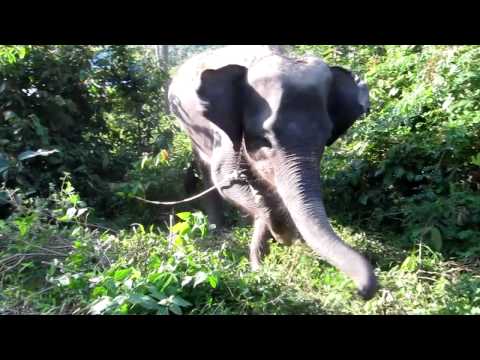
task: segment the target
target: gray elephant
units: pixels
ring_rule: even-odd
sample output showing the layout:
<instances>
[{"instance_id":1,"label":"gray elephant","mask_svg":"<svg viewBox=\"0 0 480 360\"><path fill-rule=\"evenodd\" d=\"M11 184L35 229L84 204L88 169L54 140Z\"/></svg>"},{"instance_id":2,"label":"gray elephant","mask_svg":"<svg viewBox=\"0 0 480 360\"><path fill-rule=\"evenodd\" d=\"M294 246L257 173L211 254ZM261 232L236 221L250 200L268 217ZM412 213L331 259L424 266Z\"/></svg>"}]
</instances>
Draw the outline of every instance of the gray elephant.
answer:
<instances>
[{"instance_id":1,"label":"gray elephant","mask_svg":"<svg viewBox=\"0 0 480 360\"><path fill-rule=\"evenodd\" d=\"M216 185L216 191L208 193L206 200L206 211L211 222L221 226L223 222L222 198L251 216L254 226L250 247L250 262L253 270L258 269L264 256L268 253L268 241L271 237L280 243L290 245L295 239L301 239L321 257L351 277L364 299L370 299L376 292L377 280L367 259L343 242L333 230L328 220L321 194L319 165L325 146L330 145L369 109L368 87L348 71L338 67L330 67L317 57L293 58L282 52L281 48L270 46L228 46L223 48L200 54L190 59L179 68L171 83L168 96L171 109L191 139L195 159L206 187Z\"/></svg>"}]
</instances>

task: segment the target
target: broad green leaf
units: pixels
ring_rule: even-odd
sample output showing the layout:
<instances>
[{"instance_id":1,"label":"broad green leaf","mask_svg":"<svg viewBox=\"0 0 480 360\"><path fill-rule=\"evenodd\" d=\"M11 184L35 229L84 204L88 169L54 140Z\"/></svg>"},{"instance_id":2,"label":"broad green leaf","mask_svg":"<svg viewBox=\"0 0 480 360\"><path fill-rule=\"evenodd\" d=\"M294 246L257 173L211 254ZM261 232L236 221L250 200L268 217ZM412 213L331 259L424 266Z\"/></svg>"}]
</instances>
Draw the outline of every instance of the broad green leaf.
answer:
<instances>
[{"instance_id":1,"label":"broad green leaf","mask_svg":"<svg viewBox=\"0 0 480 360\"><path fill-rule=\"evenodd\" d=\"M74 236L78 234L82 229L82 227L78 226L79 227L74 227L76 228L72 231L71 235Z\"/></svg>"},{"instance_id":2,"label":"broad green leaf","mask_svg":"<svg viewBox=\"0 0 480 360\"><path fill-rule=\"evenodd\" d=\"M167 315L169 314L168 309L168 308L164 306L160 306L159 309L158 309L156 314L159 315Z\"/></svg>"},{"instance_id":3,"label":"broad green leaf","mask_svg":"<svg viewBox=\"0 0 480 360\"><path fill-rule=\"evenodd\" d=\"M167 274L166 280L165 282L160 289L160 292L164 292L166 288L170 285L175 278L176 277L172 274Z\"/></svg>"},{"instance_id":4,"label":"broad green leaf","mask_svg":"<svg viewBox=\"0 0 480 360\"><path fill-rule=\"evenodd\" d=\"M189 224L185 222L175 224L172 228L172 232L182 235L183 235L189 231L191 227L190 224Z\"/></svg>"},{"instance_id":5,"label":"broad green leaf","mask_svg":"<svg viewBox=\"0 0 480 360\"><path fill-rule=\"evenodd\" d=\"M364 195L360 196L359 201L362 205L366 205L368 201L368 197L370 197L366 194L362 194Z\"/></svg>"},{"instance_id":6,"label":"broad green leaf","mask_svg":"<svg viewBox=\"0 0 480 360\"><path fill-rule=\"evenodd\" d=\"M175 304L171 304L168 309L172 312L177 315L182 315L182 311L180 307L179 306Z\"/></svg>"},{"instance_id":7,"label":"broad green leaf","mask_svg":"<svg viewBox=\"0 0 480 360\"><path fill-rule=\"evenodd\" d=\"M98 297L105 296L107 295L108 291L105 287L101 286L98 286L94 288L92 292L92 296L96 298Z\"/></svg>"},{"instance_id":8,"label":"broad green leaf","mask_svg":"<svg viewBox=\"0 0 480 360\"><path fill-rule=\"evenodd\" d=\"M218 277L214 275L209 275L208 278L208 280L212 288L216 288L218 284Z\"/></svg>"},{"instance_id":9,"label":"broad green leaf","mask_svg":"<svg viewBox=\"0 0 480 360\"><path fill-rule=\"evenodd\" d=\"M164 293L159 291L157 288L151 285L148 288L150 292L150 295L154 298L160 301L166 298L167 297Z\"/></svg>"},{"instance_id":10,"label":"broad green leaf","mask_svg":"<svg viewBox=\"0 0 480 360\"><path fill-rule=\"evenodd\" d=\"M148 159L148 157L143 157L142 161L141 162L141 168L143 171L146 162Z\"/></svg>"},{"instance_id":11,"label":"broad green leaf","mask_svg":"<svg viewBox=\"0 0 480 360\"><path fill-rule=\"evenodd\" d=\"M25 46L21 46L18 50L18 55L20 59L23 59L25 56L27 52L27 48Z\"/></svg>"},{"instance_id":12,"label":"broad green leaf","mask_svg":"<svg viewBox=\"0 0 480 360\"><path fill-rule=\"evenodd\" d=\"M9 168L9 163L7 158L6 155L4 155L0 153L0 175Z\"/></svg>"},{"instance_id":13,"label":"broad green leaf","mask_svg":"<svg viewBox=\"0 0 480 360\"><path fill-rule=\"evenodd\" d=\"M127 303L122 304L118 309L118 312L119 314L124 315L128 314L129 310L129 304Z\"/></svg>"},{"instance_id":14,"label":"broad green leaf","mask_svg":"<svg viewBox=\"0 0 480 360\"><path fill-rule=\"evenodd\" d=\"M80 200L80 196L77 194L73 194L69 196L68 200L71 204L76 205Z\"/></svg>"},{"instance_id":15,"label":"broad green leaf","mask_svg":"<svg viewBox=\"0 0 480 360\"><path fill-rule=\"evenodd\" d=\"M192 216L192 213L190 212L180 212L182 213L178 213L175 215L181 219L181 220L186 221Z\"/></svg>"},{"instance_id":16,"label":"broad green leaf","mask_svg":"<svg viewBox=\"0 0 480 360\"><path fill-rule=\"evenodd\" d=\"M479 152L476 156L472 156L471 159L471 164L475 165L480 167L480 154ZM0 171L1 173L1 169Z\"/></svg>"},{"instance_id":17,"label":"broad green leaf","mask_svg":"<svg viewBox=\"0 0 480 360\"><path fill-rule=\"evenodd\" d=\"M158 308L159 306L156 301L151 298L150 296L139 294L132 294L128 297L128 301L132 303L133 304L139 305L149 310L154 310Z\"/></svg>"},{"instance_id":18,"label":"broad green leaf","mask_svg":"<svg viewBox=\"0 0 480 360\"><path fill-rule=\"evenodd\" d=\"M182 237L180 236L176 236L174 240L174 243L175 247L179 248L183 247L184 243L184 241Z\"/></svg>"},{"instance_id":19,"label":"broad green leaf","mask_svg":"<svg viewBox=\"0 0 480 360\"><path fill-rule=\"evenodd\" d=\"M114 280L117 281L122 281L126 278L132 273L132 269L130 268L126 269L117 270L114 275Z\"/></svg>"},{"instance_id":20,"label":"broad green leaf","mask_svg":"<svg viewBox=\"0 0 480 360\"><path fill-rule=\"evenodd\" d=\"M36 217L35 213L21 218L16 219L15 222L19 230L22 237L26 235L29 231Z\"/></svg>"},{"instance_id":21,"label":"broad green leaf","mask_svg":"<svg viewBox=\"0 0 480 360\"><path fill-rule=\"evenodd\" d=\"M409 256L403 261L403 262L400 267L402 270L410 272L415 270L417 266L417 259L415 255L413 254Z\"/></svg>"},{"instance_id":22,"label":"broad green leaf","mask_svg":"<svg viewBox=\"0 0 480 360\"><path fill-rule=\"evenodd\" d=\"M36 151L31 151L29 150L25 151L18 155L18 159L19 161L23 161L28 159L40 156L48 156L54 153L56 153L60 151L55 149L53 150L48 150L50 151L40 149Z\"/></svg>"},{"instance_id":23,"label":"broad green leaf","mask_svg":"<svg viewBox=\"0 0 480 360\"><path fill-rule=\"evenodd\" d=\"M172 300L172 304L173 303L181 307L187 307L192 306L192 304L179 296L175 296Z\"/></svg>"},{"instance_id":24,"label":"broad green leaf","mask_svg":"<svg viewBox=\"0 0 480 360\"><path fill-rule=\"evenodd\" d=\"M8 193L4 191L0 191L0 206L8 203L9 201Z\"/></svg>"}]
</instances>

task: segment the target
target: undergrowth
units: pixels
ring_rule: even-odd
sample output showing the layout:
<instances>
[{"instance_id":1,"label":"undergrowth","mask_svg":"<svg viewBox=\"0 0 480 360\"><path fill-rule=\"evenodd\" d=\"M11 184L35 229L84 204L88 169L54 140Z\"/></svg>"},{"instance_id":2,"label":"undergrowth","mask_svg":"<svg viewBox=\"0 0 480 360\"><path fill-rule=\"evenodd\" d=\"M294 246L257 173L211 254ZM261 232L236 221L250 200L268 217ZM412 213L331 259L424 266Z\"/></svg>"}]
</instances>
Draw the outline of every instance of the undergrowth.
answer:
<instances>
[{"instance_id":1,"label":"undergrowth","mask_svg":"<svg viewBox=\"0 0 480 360\"><path fill-rule=\"evenodd\" d=\"M449 260L423 243L407 251L382 243L380 236L367 235L335 224L335 228L345 240L365 253L375 265L381 288L377 296L366 303L356 296L354 284L344 275L320 260L307 248L301 245L285 247L275 243L260 272L250 272L247 253L251 227L238 227L229 232L217 232L209 226L207 218L200 212L178 212L176 223L171 229L137 224L119 231L99 227L88 222L89 209L85 208L67 178L61 191L42 201L26 202L15 216L7 221L1 221L0 284L0 312L5 314L26 313L63 314L313 314L480 314L480 263Z\"/></svg>"}]
</instances>

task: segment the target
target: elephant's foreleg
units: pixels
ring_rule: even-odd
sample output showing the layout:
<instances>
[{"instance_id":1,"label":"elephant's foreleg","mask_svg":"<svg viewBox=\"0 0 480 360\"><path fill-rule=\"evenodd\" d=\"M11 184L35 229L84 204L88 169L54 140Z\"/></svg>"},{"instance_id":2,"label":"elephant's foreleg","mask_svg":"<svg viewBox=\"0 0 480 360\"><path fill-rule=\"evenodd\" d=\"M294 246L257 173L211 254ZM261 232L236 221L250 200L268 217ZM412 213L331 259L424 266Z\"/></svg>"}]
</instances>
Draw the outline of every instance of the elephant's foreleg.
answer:
<instances>
[{"instance_id":1,"label":"elephant's foreleg","mask_svg":"<svg viewBox=\"0 0 480 360\"><path fill-rule=\"evenodd\" d=\"M216 189L201 197L201 206L206 213L211 224L215 224L217 228L223 227L224 223L224 212L223 199ZM197 165L202 177L202 184L205 190L210 187L214 184L211 177L210 170L207 165L204 164L197 160Z\"/></svg>"}]
</instances>

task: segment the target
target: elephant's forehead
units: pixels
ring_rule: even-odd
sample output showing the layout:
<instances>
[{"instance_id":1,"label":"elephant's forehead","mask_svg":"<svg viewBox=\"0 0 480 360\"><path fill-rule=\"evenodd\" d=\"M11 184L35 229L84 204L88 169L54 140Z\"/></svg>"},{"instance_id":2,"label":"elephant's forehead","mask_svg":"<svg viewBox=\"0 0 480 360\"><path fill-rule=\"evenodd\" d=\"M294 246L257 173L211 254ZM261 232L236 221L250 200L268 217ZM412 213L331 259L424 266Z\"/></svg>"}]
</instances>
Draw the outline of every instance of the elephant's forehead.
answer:
<instances>
[{"instance_id":1,"label":"elephant's forehead","mask_svg":"<svg viewBox=\"0 0 480 360\"><path fill-rule=\"evenodd\" d=\"M329 67L322 60L312 57L308 57L296 60L288 59L278 56L271 56L263 59L249 68L247 80L260 94L273 95L276 97L281 96L282 89L286 88L307 89L317 89L319 92L327 94L332 80L332 75Z\"/></svg>"},{"instance_id":2,"label":"elephant's forehead","mask_svg":"<svg viewBox=\"0 0 480 360\"><path fill-rule=\"evenodd\" d=\"M263 99L268 103L271 110L271 118L264 124L267 126L272 122L276 114L279 110L283 101L288 101L289 94L302 93L314 96L318 96L319 103L324 103L327 98L332 79L332 75L329 67L322 60L313 57L295 60L274 56L265 59L250 68L248 74L248 82Z\"/></svg>"}]
</instances>

